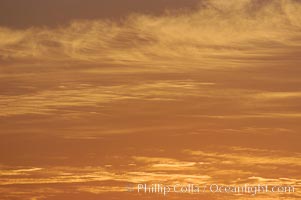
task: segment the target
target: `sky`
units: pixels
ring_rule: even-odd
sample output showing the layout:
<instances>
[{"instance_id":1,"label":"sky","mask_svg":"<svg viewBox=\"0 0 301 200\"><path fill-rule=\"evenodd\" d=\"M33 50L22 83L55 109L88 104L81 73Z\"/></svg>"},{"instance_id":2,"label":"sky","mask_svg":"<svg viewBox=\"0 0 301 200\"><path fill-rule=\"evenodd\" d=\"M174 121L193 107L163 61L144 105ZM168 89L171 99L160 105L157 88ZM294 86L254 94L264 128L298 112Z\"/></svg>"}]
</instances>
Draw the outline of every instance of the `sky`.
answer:
<instances>
[{"instance_id":1,"label":"sky","mask_svg":"<svg viewBox=\"0 0 301 200\"><path fill-rule=\"evenodd\" d=\"M39 200L140 199L259 199L301 199L301 134L301 78L301 0L137 0L60 0L0 0L0 183L0 198L4 200L19 199ZM212 185L241 185L245 184L292 185L297 190L293 193L267 193L255 195L203 192L199 194L144 194L126 191L128 187L135 188L139 183L184 184Z\"/></svg>"}]
</instances>

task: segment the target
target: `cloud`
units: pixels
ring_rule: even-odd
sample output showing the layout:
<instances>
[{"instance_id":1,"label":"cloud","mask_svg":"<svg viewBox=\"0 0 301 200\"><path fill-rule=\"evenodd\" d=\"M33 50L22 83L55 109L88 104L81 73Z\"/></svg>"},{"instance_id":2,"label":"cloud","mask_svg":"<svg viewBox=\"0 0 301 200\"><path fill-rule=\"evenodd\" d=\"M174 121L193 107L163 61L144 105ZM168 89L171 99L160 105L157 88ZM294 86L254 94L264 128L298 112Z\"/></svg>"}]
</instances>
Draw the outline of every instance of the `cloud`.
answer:
<instances>
[{"instance_id":1,"label":"cloud","mask_svg":"<svg viewBox=\"0 0 301 200\"><path fill-rule=\"evenodd\" d=\"M167 65L174 68L185 65L193 68L220 67L235 67L252 62L283 60L294 62L299 62L299 58L289 56L299 53L300 41L298 37L301 25L299 20L301 7L298 1L289 0L277 1L272 0L262 6L258 1L248 0L239 2L232 0L227 2L216 0L212 1L204 1L198 11L188 13L168 14L161 16L153 16L138 14L130 16L121 24L106 20L84 21L74 22L68 26L64 26L60 28L34 28L18 31L6 28L1 28L0 33L1 61L11 63L19 62L26 63L64 63L68 62L87 63L110 63L140 65L151 65L155 67L161 67Z\"/></svg>"},{"instance_id":2,"label":"cloud","mask_svg":"<svg viewBox=\"0 0 301 200\"><path fill-rule=\"evenodd\" d=\"M107 19L79 20L53 27L34 27L18 30L0 26L0 112L3 143L1 161L12 163L36 163L31 166L1 166L0 177L1 193L12 193L6 199L24 195L24 199L30 196L30 191L23 191L28 186L42 188L33 199L47 199L52 192L56 194L65 189L72 194L102 194L110 191L110 186L117 193L123 192L124 184L147 182L174 183L178 182L235 184L252 182L257 183L284 183L300 185L300 180L294 177L299 173L301 164L299 152L275 151L276 148L298 150L297 143L300 130L300 72L301 36L301 3L296 0L228 0L203 0L197 9L168 11L161 15L150 15L141 13L131 14L119 22ZM92 167L76 166L55 166L68 161L69 165L102 164ZM243 145L265 146L274 150L247 147ZM242 145L225 148L220 144ZM130 150L124 141L128 141L134 147ZM213 148L202 147L210 144ZM300 192L295 195L300 198Z\"/></svg>"},{"instance_id":3,"label":"cloud","mask_svg":"<svg viewBox=\"0 0 301 200\"><path fill-rule=\"evenodd\" d=\"M279 154L274 155L276 156L271 156L269 151L266 151L264 155L260 154L257 154L252 152L248 149L247 149L243 152L239 152L239 150L236 154L232 153L227 153L223 154L214 152L194 151L190 150L185 150L184 152L190 155L203 157L202 158L211 160L212 159L218 162L226 161L230 161L225 163L228 163L238 165L256 165L260 164L265 165L285 165L294 166L296 167L301 165L301 161L299 153L290 155L282 156Z\"/></svg>"},{"instance_id":4,"label":"cloud","mask_svg":"<svg viewBox=\"0 0 301 200\"><path fill-rule=\"evenodd\" d=\"M273 99L273 98L277 99L275 98L288 98L301 97L301 92L266 92L264 93L260 93L256 96L259 98Z\"/></svg>"},{"instance_id":5,"label":"cloud","mask_svg":"<svg viewBox=\"0 0 301 200\"><path fill-rule=\"evenodd\" d=\"M135 162L140 163L146 164L148 166L145 166L145 171L179 171L196 170L199 164L200 163L194 162L184 161L180 161L175 159L158 157L144 157L134 156L133 159Z\"/></svg>"},{"instance_id":6,"label":"cloud","mask_svg":"<svg viewBox=\"0 0 301 200\"><path fill-rule=\"evenodd\" d=\"M49 196L53 190L55 195L66 192L64 188L71 193L84 192L94 194L102 194L106 193L115 194L126 192L126 185L133 185L141 183L158 183L170 185L177 184L185 184L208 185L212 184L227 185L242 185L246 184L253 185L261 184L278 185L291 185L295 187L296 191L293 195L297 197L301 195L298 189L301 187L301 180L292 177L300 167L300 155L297 153L264 149L236 146L230 146L226 147L221 146L212 148L215 150L195 150L187 149L182 151L183 155L177 155L161 157L149 156L145 155L139 156L130 156L123 158L132 164L130 166L120 165L121 163L112 163L108 162L106 166L74 167L63 166L27 167L20 167L2 166L0 178L0 186L13 188L4 192L8 195L18 187L20 191L24 191L25 186L38 187L40 191L35 191L35 194ZM265 197L270 197L274 194L267 193ZM20 197L28 194L24 193L16 195Z\"/></svg>"},{"instance_id":7,"label":"cloud","mask_svg":"<svg viewBox=\"0 0 301 200\"><path fill-rule=\"evenodd\" d=\"M204 87L209 87L215 84L213 83L208 83L189 81L153 81L148 83L131 84L100 86L85 84L81 84L74 87L58 86L60 87L50 90L43 90L35 93L11 95L3 95L0 100L1 106L0 104L1 111L0 116L6 116L28 114L47 114L55 112L68 107L86 106L95 107L108 103L116 101L129 100L161 101L172 101L181 97L184 90L190 96L198 96L198 89Z\"/></svg>"},{"instance_id":8,"label":"cloud","mask_svg":"<svg viewBox=\"0 0 301 200\"><path fill-rule=\"evenodd\" d=\"M134 100L165 102L182 100L186 97L191 97L192 101L198 102L204 111L188 115L211 119L270 118L299 118L298 101L291 101L286 111L280 111L283 105L283 100L300 98L300 89L296 85L294 90L277 91L276 83L279 78L290 80L291 74L280 75L273 71L276 65L290 65L290 71L298 67L301 42L299 32L301 27L300 20L301 7L299 1L289 0L278 1L272 0L261 2L255 0L231 1L210 0L212 1L201 1L197 10L167 12L163 15L131 14L122 23L111 20L80 20L58 27L36 27L20 30L0 27L0 68L4 94L1 95L1 116L10 116L26 114L47 114L70 108L82 106L94 107L94 113L98 112L98 107L109 103ZM116 83L103 83L101 78L95 76L112 76L112 82L121 81ZM114 77L120 74L141 76L140 82L124 76ZM243 73L261 67L254 72L257 76L265 76L257 79L252 75ZM180 78L168 79L165 74L183 74ZM262 68L264 68L274 75L270 77L261 74ZM63 79L75 83L72 87L65 86ZM260 85L256 89L251 87L256 80ZM296 83L285 83L290 87L299 83L295 77ZM195 103L185 101L187 108ZM83 86L87 80L94 83ZM219 110L219 113L213 112L209 109ZM267 106L269 100L275 101ZM228 107L233 108L230 115ZM238 76L227 76L231 73ZM49 80L46 85L44 79ZM196 74L201 77L192 77ZM157 72L157 78L153 78Z\"/></svg>"}]
</instances>

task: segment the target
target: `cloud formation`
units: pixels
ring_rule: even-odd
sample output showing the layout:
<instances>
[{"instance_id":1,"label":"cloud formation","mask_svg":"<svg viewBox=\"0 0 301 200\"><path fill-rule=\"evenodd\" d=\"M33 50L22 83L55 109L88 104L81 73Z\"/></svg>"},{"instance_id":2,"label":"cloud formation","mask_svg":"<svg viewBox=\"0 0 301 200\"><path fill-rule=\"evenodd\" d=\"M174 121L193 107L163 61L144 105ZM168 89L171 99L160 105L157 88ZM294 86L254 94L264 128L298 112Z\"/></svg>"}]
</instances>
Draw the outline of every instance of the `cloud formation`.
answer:
<instances>
[{"instance_id":1,"label":"cloud formation","mask_svg":"<svg viewBox=\"0 0 301 200\"><path fill-rule=\"evenodd\" d=\"M203 2L198 10L194 12L175 14L169 14L161 16L152 16L140 14L129 16L122 24L106 20L84 21L73 22L68 26L57 28L33 28L25 30L14 30L2 27L0 31L1 43L1 62L8 63L18 62L36 64L41 63L68 63L77 62L103 64L112 63L138 65L152 65L152 67L162 67L166 64L170 67L185 66L190 68L199 67L207 68L222 67L236 67L250 62L255 63L264 61L274 63L283 60L294 63L299 63L299 58L294 55L300 54L299 32L301 27L300 20L301 7L299 1L289 0L276 1L271 0L260 3L254 0L246 0L238 2L233 0L225 2L217 0Z\"/></svg>"},{"instance_id":2,"label":"cloud formation","mask_svg":"<svg viewBox=\"0 0 301 200\"><path fill-rule=\"evenodd\" d=\"M114 164L102 166L76 167L56 166L41 168L36 167L26 168L22 167L14 168L7 166L0 171L1 186L5 186L16 187L24 190L22 186L31 185L38 185L40 190L34 192L47 197L52 197L48 194L52 189L56 194L65 193L62 189L66 187L70 193L84 192L93 194L118 193L125 195L127 185L133 185L141 183L159 183L169 185L188 183L198 185L222 184L229 185L239 185L250 184L248 185L266 184L274 186L283 185L290 185L295 187L296 192L289 194L284 194L287 198L291 197L299 198L301 195L299 189L301 186L301 181L297 178L288 178L289 174L300 167L300 155L292 154L288 152L280 151L272 151L265 149L258 149L234 146L230 147L219 147L218 151L198 150L185 149L182 153L186 155L184 160L171 157L134 156L126 158L133 164L127 166L119 167ZM278 194L267 193L259 196L267 198L271 198ZM249 195L234 195L233 199L247 198ZM283 170L278 170L276 169L282 166L290 166ZM199 197L200 194L196 194L191 197ZM214 194L218 197L223 197L223 195ZM27 194L20 194L19 198ZM277 170L278 175L273 174ZM275 156L270 156L272 152ZM210 192L205 195L210 195Z\"/></svg>"},{"instance_id":3,"label":"cloud formation","mask_svg":"<svg viewBox=\"0 0 301 200\"><path fill-rule=\"evenodd\" d=\"M141 12L128 14L123 20L78 17L68 24L62 23L57 26L34 26L23 29L15 29L4 26L0 27L0 121L0 164L0 199L31 199L35 200L60 199L134 199L125 195L124 185L149 182L177 183L175 182L238 184L251 183L293 184L300 188L300 152L301 82L300 78L301 32L301 1L294 0L200 0L196 9L167 10L159 15ZM203 199L228 199L228 196L208 196ZM255 199L276 199L271 194ZM292 199L301 197L299 192L287 197ZM246 196L232 196L236 199L246 199ZM170 199L186 199L186 197L170 197Z\"/></svg>"}]
</instances>

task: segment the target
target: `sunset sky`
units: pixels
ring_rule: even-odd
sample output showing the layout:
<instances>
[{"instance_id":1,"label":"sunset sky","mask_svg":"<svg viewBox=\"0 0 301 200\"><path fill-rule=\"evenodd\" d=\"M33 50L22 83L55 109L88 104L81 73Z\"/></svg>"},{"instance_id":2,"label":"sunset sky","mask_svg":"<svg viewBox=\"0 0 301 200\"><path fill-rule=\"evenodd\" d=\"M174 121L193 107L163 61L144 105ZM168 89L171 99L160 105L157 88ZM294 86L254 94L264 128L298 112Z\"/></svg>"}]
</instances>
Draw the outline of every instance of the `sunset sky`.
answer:
<instances>
[{"instance_id":1,"label":"sunset sky","mask_svg":"<svg viewBox=\"0 0 301 200\"><path fill-rule=\"evenodd\" d=\"M170 199L181 200L250 199L255 200L268 199L301 199L301 0L295 0L42 0L0 0L0 200L107 200ZM297 190L293 193L261 194L254 196L248 194L220 194L208 192L197 194L144 194L126 191L128 187L134 187L141 183L159 183L169 185L178 183L236 185L250 184L291 185Z\"/></svg>"}]
</instances>

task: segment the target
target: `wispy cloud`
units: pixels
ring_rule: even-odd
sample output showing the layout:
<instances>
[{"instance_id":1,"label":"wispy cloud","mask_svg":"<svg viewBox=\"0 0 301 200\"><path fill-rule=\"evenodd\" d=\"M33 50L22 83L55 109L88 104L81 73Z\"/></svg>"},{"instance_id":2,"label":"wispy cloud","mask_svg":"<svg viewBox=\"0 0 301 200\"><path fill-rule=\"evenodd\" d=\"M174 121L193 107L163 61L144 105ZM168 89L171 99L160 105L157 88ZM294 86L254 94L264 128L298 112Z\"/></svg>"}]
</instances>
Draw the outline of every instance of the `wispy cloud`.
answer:
<instances>
[{"instance_id":1,"label":"wispy cloud","mask_svg":"<svg viewBox=\"0 0 301 200\"><path fill-rule=\"evenodd\" d=\"M68 185L73 188L73 192L86 192L94 194L125 192L128 184L132 185L142 183L158 183L170 185L179 183L183 184L187 183L199 185L221 184L236 185L242 185L246 184L253 185L259 184L278 185L289 185L293 186L297 189L301 188L301 181L297 178L291 178L289 174L300 167L300 155L296 153L292 153L281 151L272 151L265 149L256 149L237 146L227 147L220 146L216 151L191 150L187 149L182 152L186 156L181 159L176 156L170 157L134 156L128 158L131 162L130 170L126 168L120 168L113 165L82 167L46 167L42 168L36 167L25 167L12 168L8 166L0 171L1 186L19 187L23 185L37 185L48 188L56 189L58 193L62 192L59 188L64 185ZM279 171L277 175L272 173L280 166L291 166ZM50 190L40 191L40 194L47 194ZM297 197L301 195L297 190L293 195ZM268 197L274 194L267 193L264 195Z\"/></svg>"},{"instance_id":2,"label":"wispy cloud","mask_svg":"<svg viewBox=\"0 0 301 200\"><path fill-rule=\"evenodd\" d=\"M190 96L199 96L198 89L204 87L209 87L215 83L206 83L191 81L187 81L158 81L146 83L106 86L99 86L84 84L69 88L64 86L60 86L52 90L44 90L34 93L14 95L0 95L1 111L0 116L4 116L28 114L45 114L57 111L67 107L86 106L97 107L97 105L102 106L102 104L124 100L130 100L161 101L172 101L181 97L184 91ZM203 95L207 95L204 92Z\"/></svg>"},{"instance_id":3,"label":"wispy cloud","mask_svg":"<svg viewBox=\"0 0 301 200\"><path fill-rule=\"evenodd\" d=\"M48 28L35 28L17 31L6 28L1 28L0 33L1 58L2 62L13 62L22 61L23 63L60 62L119 63L129 63L133 65L150 64L160 66L165 65L182 66L188 64L192 67L230 67L241 66L242 63L255 62L264 60L272 62L281 59L292 62L297 62L298 58L289 56L300 52L299 34L300 28L300 2L291 0L277 1L272 0L262 3L252 0L247 0L239 2L231 0L226 2L215 0L213 1L204 1L198 11L190 13L181 13L177 15L169 14L157 17L139 14L130 16L122 25L109 21L88 21L74 22L70 26L52 29Z\"/></svg>"},{"instance_id":4,"label":"wispy cloud","mask_svg":"<svg viewBox=\"0 0 301 200\"><path fill-rule=\"evenodd\" d=\"M151 15L140 13L128 15L123 21L105 20L78 20L56 27L33 27L25 29L0 28L0 109L1 149L1 163L8 163L0 167L0 199L46 199L62 193L64 189L81 199L86 199L84 195L96 195L113 192L117 194L124 192L124 185L145 182L159 182L171 184L181 182L208 184L214 183L227 184L254 183L293 184L300 188L299 171L301 165L299 140L301 109L300 105L301 89L300 85L301 43L301 2L296 0L200 0L198 8L191 10L166 11L163 15ZM261 199L276 199L268 194ZM246 199L245 196L232 196L238 199ZM207 199L228 198L219 196L215 197ZM301 196L299 191L292 198ZM33 189L35 196L27 189ZM62 195L61 199L70 199ZM260 149L264 146L270 149Z\"/></svg>"}]
</instances>

